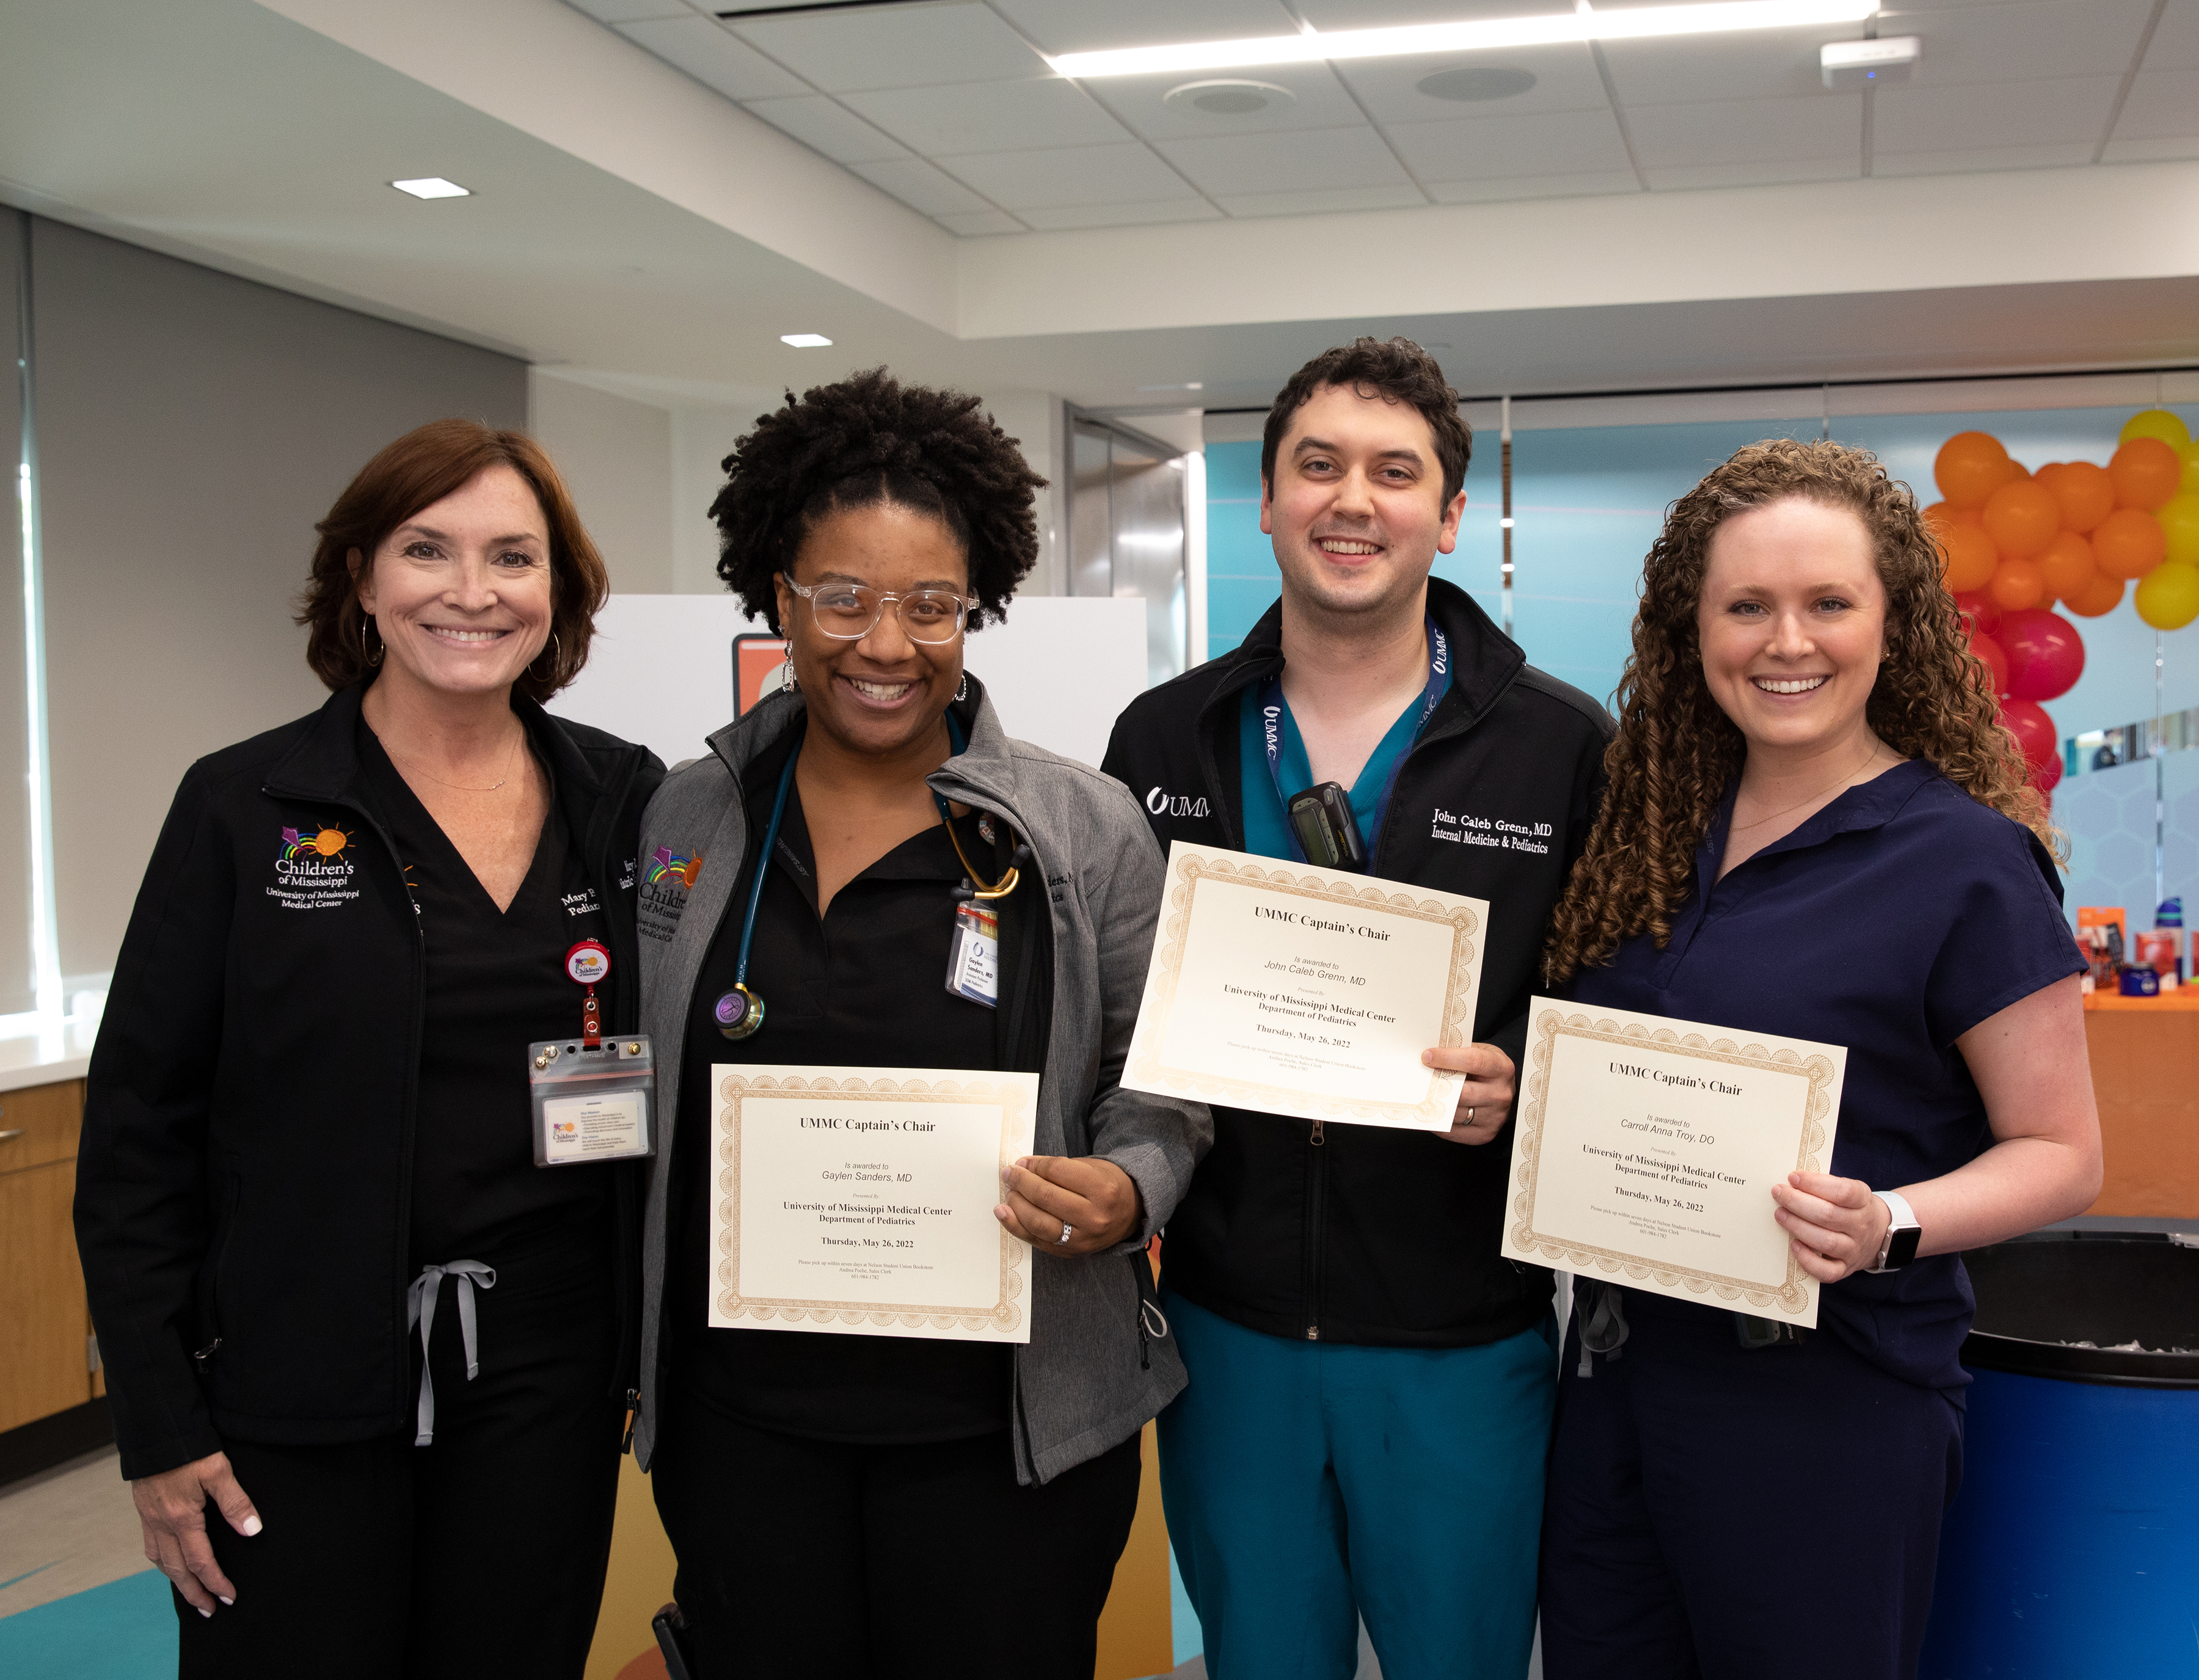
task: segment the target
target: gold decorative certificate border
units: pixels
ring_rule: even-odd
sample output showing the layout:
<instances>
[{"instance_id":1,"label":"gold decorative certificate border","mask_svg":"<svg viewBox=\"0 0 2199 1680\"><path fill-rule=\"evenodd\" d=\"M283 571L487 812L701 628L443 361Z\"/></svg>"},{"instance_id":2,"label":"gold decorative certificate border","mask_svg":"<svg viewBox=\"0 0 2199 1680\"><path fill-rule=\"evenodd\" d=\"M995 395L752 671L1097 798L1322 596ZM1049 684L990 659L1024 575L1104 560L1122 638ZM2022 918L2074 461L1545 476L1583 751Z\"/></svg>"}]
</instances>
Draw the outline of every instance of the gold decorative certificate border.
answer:
<instances>
[{"instance_id":1,"label":"gold decorative certificate border","mask_svg":"<svg viewBox=\"0 0 2199 1680\"><path fill-rule=\"evenodd\" d=\"M1560 1035L1627 1047L1652 1047L1682 1052L1696 1059L1805 1078L1809 1082L1795 1162L1796 1170L1822 1171L1820 1153L1832 1137L1827 1123L1840 1070L1831 1058L1703 1035L1587 1017L1546 1007L1533 1020L1528 1052L1529 1067L1514 1147L1516 1192L1511 1205L1510 1244L1524 1253L1533 1253L1577 1274L1651 1280L1664 1289L1683 1286L1690 1292L1796 1315L1807 1311L1817 1284L1788 1250L1787 1277L1776 1291L1759 1282L1692 1269L1655 1265L1620 1251L1537 1231L1533 1224L1543 1129L1554 1043Z\"/></svg>"},{"instance_id":2,"label":"gold decorative certificate border","mask_svg":"<svg viewBox=\"0 0 2199 1680\"><path fill-rule=\"evenodd\" d=\"M1429 1095L1414 1104L1312 1099L1298 1088L1214 1076L1162 1063L1159 1048L1179 984L1195 895L1202 879L1226 881L1326 905L1381 912L1447 925L1453 932L1453 960L1446 982L1437 1046L1453 1048L1468 1043L1479 954L1474 941L1482 924L1473 908L1393 890L1398 884L1355 878L1342 880L1193 850L1176 843L1170 851L1169 890L1129 1070L1139 1088L1207 1101L1221 1097L1244 1107L1272 1111L1285 1104L1293 1111L1316 1102L1323 1118L1447 1129L1455 1110L1451 1082L1434 1070L1429 1072Z\"/></svg>"},{"instance_id":3,"label":"gold decorative certificate border","mask_svg":"<svg viewBox=\"0 0 2199 1680\"><path fill-rule=\"evenodd\" d=\"M898 1303L749 1297L740 1292L739 1264L742 1104L750 1096L780 1099L811 1094L839 1100L1000 1105L1000 1162L1004 1165L1017 1158L1022 1113L1033 1094L1023 1083L991 1084L977 1082L753 1076L735 1072L720 1078L713 1140L719 1224L712 1260L715 1307L726 1320L846 1325L885 1333L925 1330L1012 1336L1024 1321L1024 1258L1031 1251L1001 1227L996 1292L992 1301L946 1308L915 1307Z\"/></svg>"}]
</instances>

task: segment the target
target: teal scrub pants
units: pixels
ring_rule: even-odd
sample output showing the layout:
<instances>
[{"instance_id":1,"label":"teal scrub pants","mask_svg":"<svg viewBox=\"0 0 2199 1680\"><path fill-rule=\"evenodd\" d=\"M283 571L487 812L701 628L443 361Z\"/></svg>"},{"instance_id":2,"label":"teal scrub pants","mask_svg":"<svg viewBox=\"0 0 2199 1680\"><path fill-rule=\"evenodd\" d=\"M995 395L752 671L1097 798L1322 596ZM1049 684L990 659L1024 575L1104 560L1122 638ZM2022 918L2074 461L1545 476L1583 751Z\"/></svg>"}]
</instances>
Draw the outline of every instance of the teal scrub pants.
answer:
<instances>
[{"instance_id":1,"label":"teal scrub pants","mask_svg":"<svg viewBox=\"0 0 2199 1680\"><path fill-rule=\"evenodd\" d=\"M1164 1306L1189 1373L1189 1387L1158 1420L1166 1519L1181 1574L1202 1625L1209 1680L1348 1680L1356 1667L1357 1621L1363 1616L1385 1680L1522 1680L1535 1630L1537 1547L1557 1372L1551 1327L1477 1348L1416 1350L1298 1341L1250 1331L1164 1291Z\"/></svg>"}]
</instances>

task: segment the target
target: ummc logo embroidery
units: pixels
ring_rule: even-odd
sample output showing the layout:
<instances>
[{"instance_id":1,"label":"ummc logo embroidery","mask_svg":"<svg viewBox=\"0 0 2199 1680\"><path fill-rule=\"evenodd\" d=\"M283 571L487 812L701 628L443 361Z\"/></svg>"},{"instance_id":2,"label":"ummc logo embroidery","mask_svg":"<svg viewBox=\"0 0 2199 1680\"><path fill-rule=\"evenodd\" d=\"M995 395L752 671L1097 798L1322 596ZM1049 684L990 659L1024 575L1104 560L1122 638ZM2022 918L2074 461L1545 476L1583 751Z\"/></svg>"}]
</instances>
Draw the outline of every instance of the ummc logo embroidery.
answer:
<instances>
[{"instance_id":1,"label":"ummc logo embroidery","mask_svg":"<svg viewBox=\"0 0 2199 1680\"><path fill-rule=\"evenodd\" d=\"M1208 802L1202 796L1171 796L1157 785L1149 791L1145 802L1148 812L1156 816L1204 818L1210 814Z\"/></svg>"}]
</instances>

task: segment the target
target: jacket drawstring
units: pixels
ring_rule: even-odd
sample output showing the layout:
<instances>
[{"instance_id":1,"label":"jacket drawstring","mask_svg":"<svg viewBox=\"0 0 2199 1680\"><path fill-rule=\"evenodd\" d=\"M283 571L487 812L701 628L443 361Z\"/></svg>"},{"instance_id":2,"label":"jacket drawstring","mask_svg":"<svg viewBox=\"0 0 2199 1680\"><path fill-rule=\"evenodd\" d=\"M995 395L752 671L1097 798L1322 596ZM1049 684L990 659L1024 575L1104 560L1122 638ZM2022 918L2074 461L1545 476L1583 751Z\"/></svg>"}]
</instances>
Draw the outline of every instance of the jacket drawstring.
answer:
<instances>
[{"instance_id":1,"label":"jacket drawstring","mask_svg":"<svg viewBox=\"0 0 2199 1680\"><path fill-rule=\"evenodd\" d=\"M427 1265L409 1288L407 1297L408 1331L417 1325L424 1359L417 1403L416 1446L426 1446L433 1442L435 1409L434 1388L429 1356L432 1329L442 1280L447 1275L457 1279L458 1312L468 1381L476 1378L478 1368L475 1285L477 1279L481 1288L493 1288L498 1279L494 1270L475 1261L461 1259L444 1265Z\"/></svg>"},{"instance_id":2,"label":"jacket drawstring","mask_svg":"<svg viewBox=\"0 0 2199 1680\"><path fill-rule=\"evenodd\" d=\"M1579 1317L1582 1354L1576 1374L1583 1378L1593 1377L1592 1356L1600 1352L1613 1362L1621 1357L1619 1350L1630 1334L1624 1310L1623 1291L1617 1286L1577 1277L1573 1285L1575 1310Z\"/></svg>"}]
</instances>

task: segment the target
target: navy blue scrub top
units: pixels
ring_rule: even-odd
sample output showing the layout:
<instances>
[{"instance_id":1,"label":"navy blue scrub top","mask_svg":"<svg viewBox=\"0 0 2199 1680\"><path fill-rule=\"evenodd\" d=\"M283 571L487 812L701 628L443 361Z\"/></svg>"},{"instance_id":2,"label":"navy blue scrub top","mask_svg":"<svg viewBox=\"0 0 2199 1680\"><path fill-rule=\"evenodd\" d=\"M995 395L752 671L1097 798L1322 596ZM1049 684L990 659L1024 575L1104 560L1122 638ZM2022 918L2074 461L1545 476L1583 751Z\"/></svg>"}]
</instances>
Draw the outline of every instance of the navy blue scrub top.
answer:
<instances>
[{"instance_id":1,"label":"navy blue scrub top","mask_svg":"<svg viewBox=\"0 0 2199 1680\"><path fill-rule=\"evenodd\" d=\"M2051 857L2029 831L1973 799L1926 761L1910 761L1843 794L1793 832L1717 879L1735 797L1729 789L1697 853L1695 891L1676 914L1670 944L1661 951L1646 933L1622 944L1607 967L1582 971L1568 989L1579 1002L1846 1046L1848 1054L1831 1172L1889 1190L1950 1173L1992 1145L1984 1102L1954 1041L1973 1025L2081 969ZM1820 1321L1866 1360L1899 1378L1956 1393L1970 1380L1957 1358L1975 1305L1959 1256L1934 1255L1887 1275L1855 1275L1821 1292Z\"/></svg>"}]
</instances>

